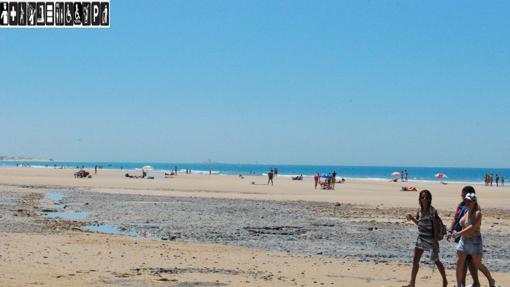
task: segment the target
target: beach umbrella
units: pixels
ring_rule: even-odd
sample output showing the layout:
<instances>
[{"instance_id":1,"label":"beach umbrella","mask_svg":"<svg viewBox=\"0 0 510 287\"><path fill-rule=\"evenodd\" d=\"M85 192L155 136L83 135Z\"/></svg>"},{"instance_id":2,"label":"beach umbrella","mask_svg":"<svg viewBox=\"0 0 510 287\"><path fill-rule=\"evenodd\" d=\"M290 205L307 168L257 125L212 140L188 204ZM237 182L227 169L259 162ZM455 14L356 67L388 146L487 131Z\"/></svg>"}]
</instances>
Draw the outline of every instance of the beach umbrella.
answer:
<instances>
[{"instance_id":1,"label":"beach umbrella","mask_svg":"<svg viewBox=\"0 0 510 287\"><path fill-rule=\"evenodd\" d=\"M391 175L394 177L400 177L401 175L401 173L397 171L394 171Z\"/></svg>"},{"instance_id":2,"label":"beach umbrella","mask_svg":"<svg viewBox=\"0 0 510 287\"><path fill-rule=\"evenodd\" d=\"M147 165L143 167L142 170L147 171L153 170L153 167L149 165Z\"/></svg>"},{"instance_id":3,"label":"beach umbrella","mask_svg":"<svg viewBox=\"0 0 510 287\"><path fill-rule=\"evenodd\" d=\"M435 178L442 179L446 179L447 177L447 175L443 173L437 173L436 175L435 173Z\"/></svg>"}]
</instances>

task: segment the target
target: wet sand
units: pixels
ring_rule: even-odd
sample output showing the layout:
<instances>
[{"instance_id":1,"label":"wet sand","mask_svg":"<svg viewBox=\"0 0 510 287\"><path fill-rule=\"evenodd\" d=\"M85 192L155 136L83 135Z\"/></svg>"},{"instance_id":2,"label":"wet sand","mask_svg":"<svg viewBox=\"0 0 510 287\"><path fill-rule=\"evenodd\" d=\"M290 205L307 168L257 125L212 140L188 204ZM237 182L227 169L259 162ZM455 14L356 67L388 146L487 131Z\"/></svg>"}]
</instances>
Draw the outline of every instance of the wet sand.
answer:
<instances>
[{"instance_id":1,"label":"wet sand","mask_svg":"<svg viewBox=\"0 0 510 287\"><path fill-rule=\"evenodd\" d=\"M121 171L104 171L90 179L73 179L73 170L19 168L0 168L1 219L0 232L0 273L5 274L0 281L0 286L25 286L31 284L50 286L341 286L400 286L408 280L413 245L417 229L403 220L405 214L416 210L417 192L399 192L401 183L358 181L337 185L336 191L314 190L311 178L297 183L287 178L277 178L274 186L267 186L264 177L188 175L150 180L124 178ZM510 189L476 186L485 213L483 228L487 264L502 287L510 283L508 254L509 210L501 202L508 201ZM446 186L434 183L405 183L432 190L435 206L439 208L445 222L455 206L462 185L450 184ZM83 226L103 224L114 226L137 237L100 234L80 231ZM430 279L432 270L425 262L419 274L419 286L439 285L440 277L436 270ZM454 261L454 244L441 241L442 258L451 268ZM66 213L83 213L86 217L80 220L49 219L48 215L56 211ZM453 270L449 270L449 281L454 282ZM61 198L51 198L50 193L60 194Z\"/></svg>"}]
</instances>

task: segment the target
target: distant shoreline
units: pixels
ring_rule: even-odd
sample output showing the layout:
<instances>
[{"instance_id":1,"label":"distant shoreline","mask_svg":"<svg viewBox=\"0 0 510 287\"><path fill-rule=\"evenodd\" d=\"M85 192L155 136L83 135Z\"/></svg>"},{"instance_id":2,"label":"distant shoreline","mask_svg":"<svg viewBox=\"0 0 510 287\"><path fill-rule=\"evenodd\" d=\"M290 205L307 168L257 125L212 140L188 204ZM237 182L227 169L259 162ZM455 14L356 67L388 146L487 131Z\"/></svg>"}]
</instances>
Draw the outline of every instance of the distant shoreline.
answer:
<instances>
[{"instance_id":1,"label":"distant shoreline","mask_svg":"<svg viewBox=\"0 0 510 287\"><path fill-rule=\"evenodd\" d=\"M390 167L398 169L426 168L457 169L474 169L497 170L503 170L510 169L510 167L467 166L456 166L452 165L442 166L416 165L397 165L393 164L385 165L371 165L331 164L312 164L300 163L296 164L282 163L242 163L220 162L182 162L160 161L79 161L67 160L45 159L21 158L17 159L10 157L0 156L0 163L5 162L22 162L26 163L33 162L62 163L77 163L85 165L90 164L106 165L111 164L137 164L174 165L184 166L189 165L215 165L248 166L257 166L280 167L291 166L302 167L311 166L328 167L332 168L341 167L372 168L385 168Z\"/></svg>"},{"instance_id":2,"label":"distant shoreline","mask_svg":"<svg viewBox=\"0 0 510 287\"><path fill-rule=\"evenodd\" d=\"M484 174L498 175L506 179L510 178L510 169L494 168L455 168L433 167L426 168L402 167L393 167L389 166L383 167L340 166L302 165L252 165L209 163L205 164L197 163L162 163L140 162L76 162L54 161L0 161L0 167L13 167L17 166L39 168L54 168L73 169L82 168L95 170L96 165L99 170L122 170L126 172L133 172L140 171L144 166L151 165L151 173L162 174L177 170L180 175L188 172L194 174L201 174L245 176L266 176L270 169L278 168L278 176L287 177L294 177L298 176L311 177L318 173L324 176L336 170L337 178L344 178L348 180L358 180L389 181L395 179L391 174L405 170L409 172L409 182L441 182L434 176L438 173L444 173L449 177L445 180L449 183L478 184L483 184ZM402 181L399 176L398 181Z\"/></svg>"}]
</instances>

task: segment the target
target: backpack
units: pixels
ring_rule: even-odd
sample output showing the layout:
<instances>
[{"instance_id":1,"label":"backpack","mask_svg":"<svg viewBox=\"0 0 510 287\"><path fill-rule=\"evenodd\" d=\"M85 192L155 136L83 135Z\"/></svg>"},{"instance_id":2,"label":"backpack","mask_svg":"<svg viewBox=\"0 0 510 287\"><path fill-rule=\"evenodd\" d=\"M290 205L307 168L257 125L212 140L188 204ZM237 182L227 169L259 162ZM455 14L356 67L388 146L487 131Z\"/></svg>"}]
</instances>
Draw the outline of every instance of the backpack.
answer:
<instances>
[{"instance_id":1,"label":"backpack","mask_svg":"<svg viewBox=\"0 0 510 287\"><path fill-rule=\"evenodd\" d=\"M436 222L435 226L433 223L433 228L436 229L437 227L438 231L438 241L439 241L443 240L447 233L447 228L445 224L444 224L442 220L439 216L437 212L434 208L432 212L432 206L431 208L431 215L430 213L431 218L434 217L434 212L435 214ZM420 209L418 209L417 212L417 218L419 218Z\"/></svg>"},{"instance_id":2,"label":"backpack","mask_svg":"<svg viewBox=\"0 0 510 287\"><path fill-rule=\"evenodd\" d=\"M439 241L444 239L444 238L447 233L447 228L445 224L444 224L442 220L439 216L436 210L436 219L438 230L438 239ZM436 226L433 227L436 228Z\"/></svg>"}]
</instances>

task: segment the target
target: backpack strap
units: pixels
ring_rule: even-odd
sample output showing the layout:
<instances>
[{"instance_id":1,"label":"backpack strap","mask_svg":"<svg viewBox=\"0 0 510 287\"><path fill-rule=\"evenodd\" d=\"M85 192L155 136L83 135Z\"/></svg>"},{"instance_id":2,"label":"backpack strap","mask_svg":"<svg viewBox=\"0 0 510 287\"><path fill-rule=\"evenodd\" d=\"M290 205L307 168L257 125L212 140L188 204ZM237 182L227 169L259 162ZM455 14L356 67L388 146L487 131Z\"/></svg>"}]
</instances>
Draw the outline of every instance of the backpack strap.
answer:
<instances>
[{"instance_id":1,"label":"backpack strap","mask_svg":"<svg viewBox=\"0 0 510 287\"><path fill-rule=\"evenodd\" d=\"M429 210L431 218L431 219L433 218L437 218L438 216L437 210L434 207L430 206Z\"/></svg>"}]
</instances>

